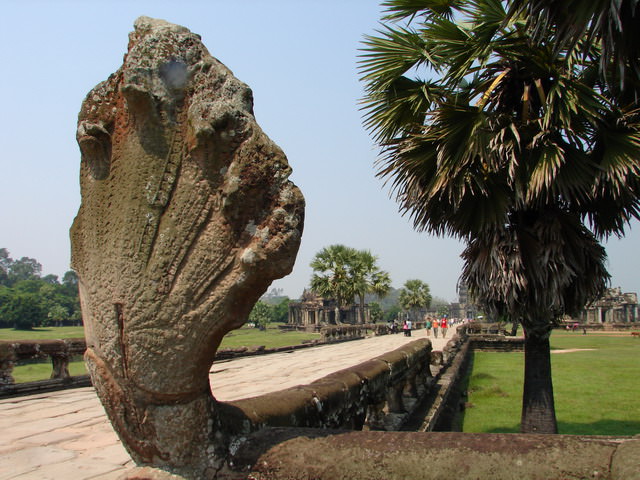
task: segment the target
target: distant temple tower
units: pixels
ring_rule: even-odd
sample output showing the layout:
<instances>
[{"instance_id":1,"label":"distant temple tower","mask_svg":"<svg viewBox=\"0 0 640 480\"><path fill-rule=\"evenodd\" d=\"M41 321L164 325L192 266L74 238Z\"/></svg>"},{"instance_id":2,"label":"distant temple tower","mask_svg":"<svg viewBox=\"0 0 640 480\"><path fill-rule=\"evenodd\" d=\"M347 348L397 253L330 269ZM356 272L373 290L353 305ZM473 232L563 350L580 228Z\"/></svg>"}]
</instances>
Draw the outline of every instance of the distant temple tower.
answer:
<instances>
[{"instance_id":1,"label":"distant temple tower","mask_svg":"<svg viewBox=\"0 0 640 480\"><path fill-rule=\"evenodd\" d=\"M453 318L475 318L478 314L478 307L469 299L468 288L465 283L459 280L456 286L456 292L458 296L458 302L450 304L450 316Z\"/></svg>"},{"instance_id":2,"label":"distant temple tower","mask_svg":"<svg viewBox=\"0 0 640 480\"><path fill-rule=\"evenodd\" d=\"M639 311L637 294L635 292L623 294L620 287L608 289L602 297L591 304L585 310L580 316L580 320L584 323L620 323L635 322L639 321Z\"/></svg>"}]
</instances>

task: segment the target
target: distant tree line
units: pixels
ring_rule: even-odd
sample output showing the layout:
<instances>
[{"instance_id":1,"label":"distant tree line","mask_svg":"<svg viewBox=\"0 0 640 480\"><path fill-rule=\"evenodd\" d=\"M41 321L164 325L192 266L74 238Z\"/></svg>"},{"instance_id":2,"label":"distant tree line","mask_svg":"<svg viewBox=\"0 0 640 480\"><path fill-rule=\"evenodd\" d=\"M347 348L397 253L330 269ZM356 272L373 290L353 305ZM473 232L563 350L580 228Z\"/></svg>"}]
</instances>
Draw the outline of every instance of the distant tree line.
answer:
<instances>
[{"instance_id":1,"label":"distant tree line","mask_svg":"<svg viewBox=\"0 0 640 480\"><path fill-rule=\"evenodd\" d=\"M286 296L282 296L282 289L274 289L263 295L251 311L248 321L256 327L264 330L269 323L286 323L288 320L288 311L290 299Z\"/></svg>"},{"instance_id":2,"label":"distant tree line","mask_svg":"<svg viewBox=\"0 0 640 480\"><path fill-rule=\"evenodd\" d=\"M65 272L61 281L56 275L48 275L42 276L42 266L37 260L27 257L14 260L6 248L0 248L0 328L12 328L26 330L36 327L74 325L82 325L82 320L78 292L78 278L74 271Z\"/></svg>"}]
</instances>

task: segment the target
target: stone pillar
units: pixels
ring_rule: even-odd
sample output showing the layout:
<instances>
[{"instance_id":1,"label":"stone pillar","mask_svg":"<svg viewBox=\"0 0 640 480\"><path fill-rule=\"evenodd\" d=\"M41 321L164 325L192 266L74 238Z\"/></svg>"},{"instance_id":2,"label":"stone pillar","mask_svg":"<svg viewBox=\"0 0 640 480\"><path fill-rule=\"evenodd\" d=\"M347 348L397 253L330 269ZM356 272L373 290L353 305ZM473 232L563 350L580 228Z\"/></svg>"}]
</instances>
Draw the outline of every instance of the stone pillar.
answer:
<instances>
[{"instance_id":1,"label":"stone pillar","mask_svg":"<svg viewBox=\"0 0 640 480\"><path fill-rule=\"evenodd\" d=\"M13 367L14 367L15 355L13 348L9 342L4 342L0 341L0 385L7 385L14 384L14 379L12 375Z\"/></svg>"},{"instance_id":2,"label":"stone pillar","mask_svg":"<svg viewBox=\"0 0 640 480\"><path fill-rule=\"evenodd\" d=\"M57 354L52 352L51 356L52 364L52 370L51 379L65 379L70 378L69 368L69 355L64 353Z\"/></svg>"},{"instance_id":3,"label":"stone pillar","mask_svg":"<svg viewBox=\"0 0 640 480\"><path fill-rule=\"evenodd\" d=\"M139 464L160 467L191 478L210 478L221 464L233 428L212 395L209 384L209 370L223 335L245 323L253 306L273 280L291 272L302 234L304 200L298 189L288 180L291 170L283 153L262 131L254 119L252 91L209 53L198 37L186 28L141 16L136 22L122 68L88 93L79 113L77 138L82 156L80 171L82 202L71 231L72 266L78 275L87 346L85 358L97 392L112 423L133 459Z\"/></svg>"},{"instance_id":4,"label":"stone pillar","mask_svg":"<svg viewBox=\"0 0 640 480\"><path fill-rule=\"evenodd\" d=\"M384 422L386 414L384 411L386 405L386 401L382 400L368 405L367 410L366 416L363 428L364 431L377 430L385 430L385 422Z\"/></svg>"},{"instance_id":5,"label":"stone pillar","mask_svg":"<svg viewBox=\"0 0 640 480\"><path fill-rule=\"evenodd\" d=\"M387 406L389 413L403 413L406 411L403 402L403 394L405 383L403 382L398 384L390 385L387 392Z\"/></svg>"}]
</instances>

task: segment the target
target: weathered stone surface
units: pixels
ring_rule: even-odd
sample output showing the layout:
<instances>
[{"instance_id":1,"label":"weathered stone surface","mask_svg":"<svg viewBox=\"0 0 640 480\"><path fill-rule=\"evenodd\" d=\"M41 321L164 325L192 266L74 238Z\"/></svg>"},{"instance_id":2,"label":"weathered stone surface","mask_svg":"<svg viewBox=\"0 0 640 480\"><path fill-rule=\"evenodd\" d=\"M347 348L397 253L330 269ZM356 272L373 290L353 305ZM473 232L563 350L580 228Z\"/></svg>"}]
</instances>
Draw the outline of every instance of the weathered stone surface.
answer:
<instances>
[{"instance_id":1,"label":"weathered stone surface","mask_svg":"<svg viewBox=\"0 0 640 480\"><path fill-rule=\"evenodd\" d=\"M294 480L303 479L326 480L367 480L400 479L408 480L443 479L469 480L486 479L504 480L595 479L610 479L609 466L613 454L624 439L612 437L584 437L561 435L481 434L384 432L357 432L302 429L266 429L247 437L234 453L233 464L236 470L227 472L219 477L231 480L246 478L265 480Z\"/></svg>"},{"instance_id":2,"label":"weathered stone surface","mask_svg":"<svg viewBox=\"0 0 640 480\"><path fill-rule=\"evenodd\" d=\"M611 465L611 480L640 480L640 435L638 435L632 440L626 441L619 446L612 458Z\"/></svg>"},{"instance_id":3,"label":"weathered stone surface","mask_svg":"<svg viewBox=\"0 0 640 480\"><path fill-rule=\"evenodd\" d=\"M136 22L122 67L88 94L79 113L77 137L82 156L81 175L82 204L72 227L72 266L80 278L80 293L88 347L85 357L94 383L112 423L137 463L166 467L178 473L197 471L204 478L219 466L216 450L225 444L215 401L209 389L208 372L223 334L243 324L255 302L273 280L291 271L302 233L304 201L298 189L288 179L290 171L285 155L259 128L252 113L252 92L225 67L210 55L197 36L185 28L142 16Z\"/></svg>"}]
</instances>

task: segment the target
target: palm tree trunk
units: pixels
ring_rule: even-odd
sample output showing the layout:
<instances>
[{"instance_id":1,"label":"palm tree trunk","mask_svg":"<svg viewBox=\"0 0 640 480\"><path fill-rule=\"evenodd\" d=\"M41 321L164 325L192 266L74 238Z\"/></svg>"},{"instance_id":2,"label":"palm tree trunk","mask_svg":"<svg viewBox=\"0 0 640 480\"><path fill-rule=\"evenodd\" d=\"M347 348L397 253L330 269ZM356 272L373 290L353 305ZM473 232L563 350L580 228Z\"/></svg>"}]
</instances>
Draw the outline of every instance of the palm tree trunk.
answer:
<instances>
[{"instance_id":1,"label":"palm tree trunk","mask_svg":"<svg viewBox=\"0 0 640 480\"><path fill-rule=\"evenodd\" d=\"M540 336L525 331L525 363L523 401L520 432L525 433L558 433L554 402L551 372L550 351L549 339L548 335Z\"/></svg>"},{"instance_id":2,"label":"palm tree trunk","mask_svg":"<svg viewBox=\"0 0 640 480\"><path fill-rule=\"evenodd\" d=\"M360 303L360 323L362 324L366 323L365 320L365 299L364 295L360 295L359 297Z\"/></svg>"}]
</instances>

